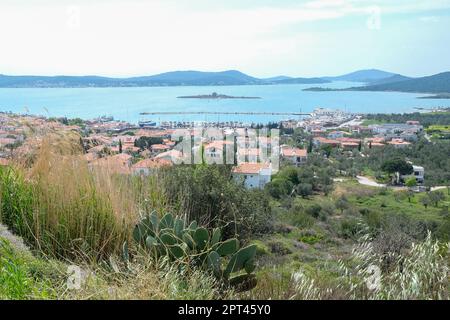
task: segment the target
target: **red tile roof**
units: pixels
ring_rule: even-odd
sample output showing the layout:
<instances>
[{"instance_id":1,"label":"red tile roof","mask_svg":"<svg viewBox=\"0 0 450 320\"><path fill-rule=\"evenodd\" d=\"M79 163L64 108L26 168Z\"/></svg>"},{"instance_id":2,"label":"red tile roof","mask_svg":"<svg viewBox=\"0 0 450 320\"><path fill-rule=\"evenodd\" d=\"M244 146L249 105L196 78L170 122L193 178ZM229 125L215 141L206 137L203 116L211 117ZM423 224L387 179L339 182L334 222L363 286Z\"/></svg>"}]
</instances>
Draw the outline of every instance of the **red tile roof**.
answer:
<instances>
[{"instance_id":1,"label":"red tile roof","mask_svg":"<svg viewBox=\"0 0 450 320\"><path fill-rule=\"evenodd\" d=\"M281 155L287 157L306 157L307 155L307 150L305 149L295 148L285 147L281 149Z\"/></svg>"},{"instance_id":2,"label":"red tile roof","mask_svg":"<svg viewBox=\"0 0 450 320\"><path fill-rule=\"evenodd\" d=\"M262 169L269 168L269 164L265 163L243 163L233 168L232 172L234 173L245 174L258 174Z\"/></svg>"}]
</instances>

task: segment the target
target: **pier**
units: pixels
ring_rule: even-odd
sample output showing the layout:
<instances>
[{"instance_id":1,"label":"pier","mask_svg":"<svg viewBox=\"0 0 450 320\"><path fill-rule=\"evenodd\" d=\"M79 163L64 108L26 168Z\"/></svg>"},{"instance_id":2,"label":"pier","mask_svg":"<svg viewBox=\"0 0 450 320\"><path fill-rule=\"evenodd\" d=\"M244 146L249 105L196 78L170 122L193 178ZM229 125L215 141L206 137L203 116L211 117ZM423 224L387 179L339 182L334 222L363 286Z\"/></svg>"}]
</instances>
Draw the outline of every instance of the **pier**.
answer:
<instances>
[{"instance_id":1,"label":"pier","mask_svg":"<svg viewBox=\"0 0 450 320\"><path fill-rule=\"evenodd\" d=\"M182 111L178 112L174 111L173 112L169 111L170 112L141 112L140 115L185 115L189 114L214 115L262 115L285 116L311 116L311 113L286 112L223 112L201 111Z\"/></svg>"}]
</instances>

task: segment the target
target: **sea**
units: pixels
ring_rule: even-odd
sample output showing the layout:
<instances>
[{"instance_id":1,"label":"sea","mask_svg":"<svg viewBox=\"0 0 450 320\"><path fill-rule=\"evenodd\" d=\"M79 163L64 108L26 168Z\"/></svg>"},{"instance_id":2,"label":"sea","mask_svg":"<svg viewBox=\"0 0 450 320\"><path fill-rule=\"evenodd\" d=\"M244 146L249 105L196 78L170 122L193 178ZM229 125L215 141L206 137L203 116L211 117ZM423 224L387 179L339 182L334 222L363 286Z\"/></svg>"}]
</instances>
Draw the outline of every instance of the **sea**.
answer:
<instances>
[{"instance_id":1,"label":"sea","mask_svg":"<svg viewBox=\"0 0 450 320\"><path fill-rule=\"evenodd\" d=\"M290 113L308 113L317 108L337 109L353 113L394 113L415 112L419 108L450 107L450 99L417 99L426 95L415 93L346 91L303 91L303 89L312 87L345 88L363 85L350 82L334 82L320 85L302 84L268 85L218 86L137 87L103 88L0 88L0 111L56 117L91 119L103 116L111 116L118 120L127 121L134 124L139 121L150 120L159 123L163 121L203 121L214 122L237 121L247 123L264 123L299 118L295 115L245 114L202 114L140 115L146 112L203 112ZM206 95L214 92L231 96L246 96L259 97L262 99L181 99L177 96Z\"/></svg>"}]
</instances>

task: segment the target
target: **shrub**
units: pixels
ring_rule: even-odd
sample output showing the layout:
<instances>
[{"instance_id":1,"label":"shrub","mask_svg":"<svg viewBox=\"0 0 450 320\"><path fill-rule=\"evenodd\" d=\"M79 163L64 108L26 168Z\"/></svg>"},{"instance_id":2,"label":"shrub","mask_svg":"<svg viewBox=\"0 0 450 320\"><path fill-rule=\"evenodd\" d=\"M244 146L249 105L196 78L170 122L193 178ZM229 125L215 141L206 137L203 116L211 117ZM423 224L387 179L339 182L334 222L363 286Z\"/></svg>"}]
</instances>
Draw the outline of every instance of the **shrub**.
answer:
<instances>
[{"instance_id":1,"label":"shrub","mask_svg":"<svg viewBox=\"0 0 450 320\"><path fill-rule=\"evenodd\" d=\"M299 212L301 213L292 213L291 216L290 222L295 226L299 228L308 228L312 227L315 223L315 219L309 215L303 212Z\"/></svg>"},{"instance_id":2,"label":"shrub","mask_svg":"<svg viewBox=\"0 0 450 320\"><path fill-rule=\"evenodd\" d=\"M364 230L364 226L362 224L358 219L353 218L349 219L346 219L340 222L340 233L344 238L348 238L355 239L359 236L360 236L362 231Z\"/></svg>"},{"instance_id":3,"label":"shrub","mask_svg":"<svg viewBox=\"0 0 450 320\"><path fill-rule=\"evenodd\" d=\"M305 211L306 213L311 216L315 218L318 218L320 213L322 209L322 207L318 204L313 204L309 206L305 209Z\"/></svg>"},{"instance_id":4,"label":"shrub","mask_svg":"<svg viewBox=\"0 0 450 320\"><path fill-rule=\"evenodd\" d=\"M319 234L315 231L311 229L307 230L301 231L300 235L298 239L300 241L308 244L313 245L323 239L323 235Z\"/></svg>"},{"instance_id":5,"label":"shrub","mask_svg":"<svg viewBox=\"0 0 450 320\"><path fill-rule=\"evenodd\" d=\"M306 183L302 183L298 185L297 184L296 190L297 194L304 198L306 198L311 195L313 194L313 186L310 184Z\"/></svg>"},{"instance_id":6,"label":"shrub","mask_svg":"<svg viewBox=\"0 0 450 320\"><path fill-rule=\"evenodd\" d=\"M269 232L272 226L270 217L271 213L269 203L269 198L266 193L260 190L248 190L242 185L235 183L232 178L230 168L226 166L210 165L196 165L192 166L182 165L163 170L159 175L159 179L170 206L172 206L175 214L180 216L185 215L188 221L196 220L203 225L210 227L223 227L225 236L232 236L239 234L244 237L256 233Z\"/></svg>"},{"instance_id":7,"label":"shrub","mask_svg":"<svg viewBox=\"0 0 450 320\"><path fill-rule=\"evenodd\" d=\"M287 255L293 252L281 241L275 240L268 243L268 244L272 253L279 255Z\"/></svg>"},{"instance_id":8,"label":"shrub","mask_svg":"<svg viewBox=\"0 0 450 320\"><path fill-rule=\"evenodd\" d=\"M280 178L276 178L266 185L265 188L271 196L277 199L279 199L290 194L293 188L293 184L288 180L287 180Z\"/></svg>"}]
</instances>

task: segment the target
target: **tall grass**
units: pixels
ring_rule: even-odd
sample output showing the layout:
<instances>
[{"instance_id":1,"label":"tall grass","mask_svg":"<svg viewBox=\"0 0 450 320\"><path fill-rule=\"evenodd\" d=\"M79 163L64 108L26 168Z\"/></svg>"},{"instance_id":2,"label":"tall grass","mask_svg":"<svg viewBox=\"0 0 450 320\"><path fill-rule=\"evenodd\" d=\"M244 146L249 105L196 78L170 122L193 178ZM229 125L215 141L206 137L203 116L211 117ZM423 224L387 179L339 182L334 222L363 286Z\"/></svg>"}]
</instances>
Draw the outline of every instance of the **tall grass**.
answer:
<instances>
[{"instance_id":1,"label":"tall grass","mask_svg":"<svg viewBox=\"0 0 450 320\"><path fill-rule=\"evenodd\" d=\"M433 240L430 233L423 242L413 244L409 251L400 254L391 252L381 255L374 250L371 241L363 241L353 251L352 259L347 263L341 262L339 279L339 284L332 286L319 285L314 277L307 276L301 271L294 273L292 280L295 285L296 291L292 298L301 299L312 299L337 298L353 299L398 300L449 299L449 288L448 245ZM380 274L373 273L375 266L381 266L387 254L396 262L392 267L386 270L380 269Z\"/></svg>"},{"instance_id":2,"label":"tall grass","mask_svg":"<svg viewBox=\"0 0 450 320\"><path fill-rule=\"evenodd\" d=\"M20 164L12 168L4 168L0 170L0 221L9 226L14 232L23 237L30 246L52 256L70 258L102 259L118 251L125 240L129 238L132 227L136 221L140 210L145 201L145 196L149 195L147 202L151 205L156 205L157 189L151 190L151 183L138 182L135 178L118 176L106 168L90 168L81 155L81 148L79 136L73 132L47 134L43 139L30 166ZM136 193L137 187L142 192ZM163 200L158 205L164 206Z\"/></svg>"}]
</instances>

